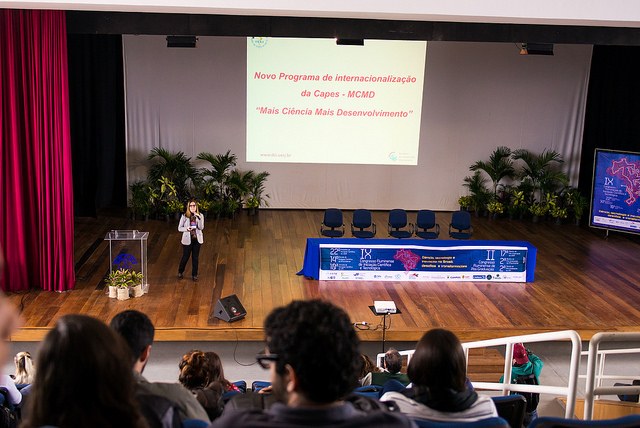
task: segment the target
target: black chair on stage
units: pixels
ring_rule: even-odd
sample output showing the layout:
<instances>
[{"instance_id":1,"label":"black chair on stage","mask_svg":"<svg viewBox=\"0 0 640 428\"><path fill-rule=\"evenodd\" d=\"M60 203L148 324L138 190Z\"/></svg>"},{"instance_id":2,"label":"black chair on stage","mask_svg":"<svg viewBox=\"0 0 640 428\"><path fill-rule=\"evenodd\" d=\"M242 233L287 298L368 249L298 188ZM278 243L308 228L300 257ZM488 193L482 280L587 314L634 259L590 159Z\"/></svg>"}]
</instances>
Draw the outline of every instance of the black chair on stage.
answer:
<instances>
[{"instance_id":1,"label":"black chair on stage","mask_svg":"<svg viewBox=\"0 0 640 428\"><path fill-rule=\"evenodd\" d=\"M366 209L356 209L353 214L353 217L351 225L351 232L352 236L359 238L371 238L375 237L376 233L376 224L372 220L372 216L370 211Z\"/></svg>"},{"instance_id":2,"label":"black chair on stage","mask_svg":"<svg viewBox=\"0 0 640 428\"><path fill-rule=\"evenodd\" d=\"M394 209L389 212L388 229L389 235L395 238L401 239L405 238L409 238L413 235L414 227L413 223L408 223L406 211L403 209Z\"/></svg>"},{"instance_id":3,"label":"black chair on stage","mask_svg":"<svg viewBox=\"0 0 640 428\"><path fill-rule=\"evenodd\" d=\"M468 211L454 211L452 215L451 223L449 225L449 237L456 239L468 239L472 236L473 230L471 223L471 217Z\"/></svg>"},{"instance_id":4,"label":"black chair on stage","mask_svg":"<svg viewBox=\"0 0 640 428\"><path fill-rule=\"evenodd\" d=\"M417 214L415 231L415 235L423 239L438 239L440 231L440 226L436 222L435 212L428 210L420 210Z\"/></svg>"},{"instance_id":5,"label":"black chair on stage","mask_svg":"<svg viewBox=\"0 0 640 428\"><path fill-rule=\"evenodd\" d=\"M343 221L343 215L341 210L336 208L330 208L325 210L324 215L323 221L320 227L320 235L332 238L341 237L344 235L345 229Z\"/></svg>"}]
</instances>

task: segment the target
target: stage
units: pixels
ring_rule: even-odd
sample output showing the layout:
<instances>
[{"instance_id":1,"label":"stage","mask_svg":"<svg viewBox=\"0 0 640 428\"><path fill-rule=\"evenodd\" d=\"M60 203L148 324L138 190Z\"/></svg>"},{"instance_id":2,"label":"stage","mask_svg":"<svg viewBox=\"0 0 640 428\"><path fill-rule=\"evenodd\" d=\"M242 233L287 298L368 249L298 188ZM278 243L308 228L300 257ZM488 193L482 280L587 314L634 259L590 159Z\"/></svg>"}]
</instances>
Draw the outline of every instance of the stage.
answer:
<instances>
[{"instance_id":1,"label":"stage","mask_svg":"<svg viewBox=\"0 0 640 428\"><path fill-rule=\"evenodd\" d=\"M98 219L78 218L75 223L76 290L62 293L36 291L9 294L9 298L22 309L24 327L13 335L12 341L39 341L60 316L71 313L89 314L107 322L117 313L126 309L138 309L148 314L156 326L156 339L162 341L250 341L262 339L262 321L271 309L295 299L324 298L344 308L355 322L365 321L375 327L381 321L367 308L375 300L394 300L402 313L393 316L385 337L389 341L415 341L429 328L442 327L452 330L464 341L565 329L575 330L586 340L598 331L640 331L640 282L636 273L640 244L637 238L613 233L605 240L603 231L568 224L556 225L551 222L533 223L529 220L472 218L475 240L527 241L537 248L535 279L533 283L321 281L307 279L296 274L302 267L307 238L318 237L323 214L321 210L261 210L257 217L241 212L233 219L207 219L200 257L199 281L192 283L189 264L183 280L177 279L177 267L182 250L176 221L133 221L117 215L101 215ZM111 229L134 229L149 232L148 247L149 293L140 298L119 301L107 298L103 279L109 268L109 247L103 236ZM239 321L227 323L213 317L213 308L218 299L236 293L247 311L247 316ZM386 238L387 210L373 213L379 232L377 237ZM380 341L383 329L358 330L362 341ZM441 238L445 239L451 213L441 212L436 217L442 229ZM351 213L345 210L347 237ZM416 213L409 213L410 222Z\"/></svg>"}]
</instances>

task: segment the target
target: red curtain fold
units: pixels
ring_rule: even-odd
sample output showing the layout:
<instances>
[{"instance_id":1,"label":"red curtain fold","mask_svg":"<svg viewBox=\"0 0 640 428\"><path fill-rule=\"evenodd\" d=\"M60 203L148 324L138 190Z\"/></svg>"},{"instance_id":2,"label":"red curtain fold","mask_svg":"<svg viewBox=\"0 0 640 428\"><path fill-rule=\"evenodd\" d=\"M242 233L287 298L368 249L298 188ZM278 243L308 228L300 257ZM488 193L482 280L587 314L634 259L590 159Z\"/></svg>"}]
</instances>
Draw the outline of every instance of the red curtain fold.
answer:
<instances>
[{"instance_id":1,"label":"red curtain fold","mask_svg":"<svg viewBox=\"0 0 640 428\"><path fill-rule=\"evenodd\" d=\"M66 27L64 11L0 10L0 164L2 168L0 175L0 214L2 218L0 241L5 257L5 269L2 280L2 288L6 291L18 291L36 288L52 291L65 291L75 287L73 255L73 197L67 64Z\"/></svg>"}]
</instances>

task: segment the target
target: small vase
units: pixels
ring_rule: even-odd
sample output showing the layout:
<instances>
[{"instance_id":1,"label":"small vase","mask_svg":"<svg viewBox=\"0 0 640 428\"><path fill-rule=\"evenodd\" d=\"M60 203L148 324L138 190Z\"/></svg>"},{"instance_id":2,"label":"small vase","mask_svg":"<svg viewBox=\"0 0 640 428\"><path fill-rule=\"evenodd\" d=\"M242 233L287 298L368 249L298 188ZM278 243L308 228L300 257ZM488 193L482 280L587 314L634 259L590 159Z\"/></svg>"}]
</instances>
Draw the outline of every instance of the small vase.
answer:
<instances>
[{"instance_id":1,"label":"small vase","mask_svg":"<svg viewBox=\"0 0 640 428\"><path fill-rule=\"evenodd\" d=\"M117 299L120 300L125 300L129 299L129 289L128 287L126 288L118 288L117 291Z\"/></svg>"},{"instance_id":2,"label":"small vase","mask_svg":"<svg viewBox=\"0 0 640 428\"><path fill-rule=\"evenodd\" d=\"M131 296L135 298L138 297L142 296L144 293L142 288L142 284L138 284L138 285L131 287Z\"/></svg>"},{"instance_id":3,"label":"small vase","mask_svg":"<svg viewBox=\"0 0 640 428\"><path fill-rule=\"evenodd\" d=\"M108 286L108 297L111 298L116 298L117 296L117 287L113 286Z\"/></svg>"}]
</instances>

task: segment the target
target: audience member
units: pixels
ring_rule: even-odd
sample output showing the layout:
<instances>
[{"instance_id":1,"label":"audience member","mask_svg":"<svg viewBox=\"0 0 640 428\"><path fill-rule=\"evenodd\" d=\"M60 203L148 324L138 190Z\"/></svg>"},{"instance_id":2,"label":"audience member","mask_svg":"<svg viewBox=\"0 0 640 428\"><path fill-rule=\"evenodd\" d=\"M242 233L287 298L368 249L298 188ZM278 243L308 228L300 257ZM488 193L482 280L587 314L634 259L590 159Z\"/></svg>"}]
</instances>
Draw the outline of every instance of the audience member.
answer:
<instances>
[{"instance_id":1,"label":"audience member","mask_svg":"<svg viewBox=\"0 0 640 428\"><path fill-rule=\"evenodd\" d=\"M402 357L397 349L390 348L385 354L383 364L384 371L380 372L370 372L362 379L361 383L363 386L368 385L383 385L390 380L396 380L405 386L406 386L411 382L406 374L400 372L402 368Z\"/></svg>"},{"instance_id":2,"label":"audience member","mask_svg":"<svg viewBox=\"0 0 640 428\"><path fill-rule=\"evenodd\" d=\"M363 380L369 373L378 373L382 370L371 360L369 356L365 354L360 354L362 367L359 374L358 378L361 385Z\"/></svg>"},{"instance_id":3,"label":"audience member","mask_svg":"<svg viewBox=\"0 0 640 428\"><path fill-rule=\"evenodd\" d=\"M497 416L497 409L489 396L480 396L474 391L466 386L466 361L461 344L456 336L452 332L442 329L433 329L426 333L417 344L415 352L408 366L408 376L412 383L412 387L400 392L388 392L381 397L381 401L394 401L401 411L412 418L448 422L470 422Z\"/></svg>"},{"instance_id":4,"label":"audience member","mask_svg":"<svg viewBox=\"0 0 640 428\"><path fill-rule=\"evenodd\" d=\"M513 362L511 374L511 383L539 385L539 377L544 364L539 357L534 354L521 343L516 343L513 347ZM518 393L527 399L527 404L525 416L523 422L524 426L528 426L530 422L538 417L537 411L537 407L539 400L539 393ZM500 382L503 382L504 376L500 378Z\"/></svg>"},{"instance_id":5,"label":"audience member","mask_svg":"<svg viewBox=\"0 0 640 428\"><path fill-rule=\"evenodd\" d=\"M127 344L130 351L130 360L133 368L134 378L137 382L138 390L150 394L166 398L176 404L181 420L190 419L197 419L209 421L208 415L193 394L178 383L168 383L150 382L144 378L142 374L150 356L155 330L151 321L144 313L134 310L126 310L116 315L111 321L111 328L121 335Z\"/></svg>"},{"instance_id":6,"label":"audience member","mask_svg":"<svg viewBox=\"0 0 640 428\"><path fill-rule=\"evenodd\" d=\"M212 421L220 415L224 406L223 399L225 393L240 393L239 388L225 378L220 357L214 352L205 352L194 350L184 355L179 365L179 380L181 384L192 392L206 411Z\"/></svg>"},{"instance_id":7,"label":"audience member","mask_svg":"<svg viewBox=\"0 0 640 428\"><path fill-rule=\"evenodd\" d=\"M16 370L14 378L15 384L19 385L30 384L32 383L35 375L35 366L32 359L30 352L21 351L23 352L18 352L14 358L15 368Z\"/></svg>"},{"instance_id":8,"label":"audience member","mask_svg":"<svg viewBox=\"0 0 640 428\"><path fill-rule=\"evenodd\" d=\"M360 363L359 341L348 316L343 310L330 303L318 300L305 301L295 301L284 307L277 308L270 313L265 321L266 352L256 357L263 368L270 368L273 394L279 401L266 410L242 410L226 408L222 416L213 422L212 427L305 427L309 425L329 427L405 427L414 426L412 422L400 414L384 410L379 402L377 408L369 408L366 412L357 408L353 403L344 399L356 386Z\"/></svg>"},{"instance_id":9,"label":"audience member","mask_svg":"<svg viewBox=\"0 0 640 428\"><path fill-rule=\"evenodd\" d=\"M59 319L55 326L46 336L38 353L39 369L34 380L31 394L27 407L28 411L21 427L40 427L45 426L72 427L147 427L134 399L134 381L128 361L126 346L118 336L103 323L93 318L82 315L66 315Z\"/></svg>"}]
</instances>

